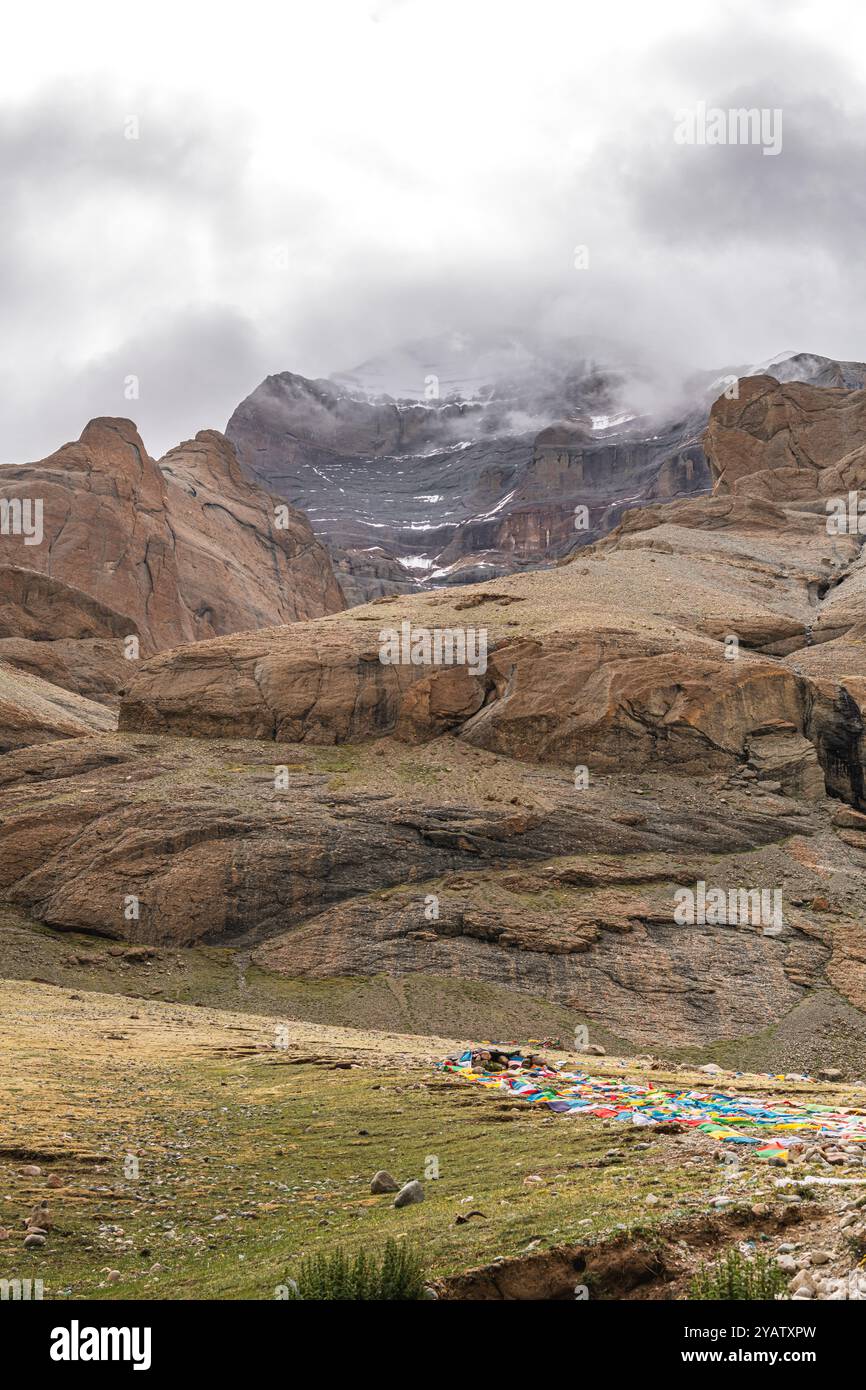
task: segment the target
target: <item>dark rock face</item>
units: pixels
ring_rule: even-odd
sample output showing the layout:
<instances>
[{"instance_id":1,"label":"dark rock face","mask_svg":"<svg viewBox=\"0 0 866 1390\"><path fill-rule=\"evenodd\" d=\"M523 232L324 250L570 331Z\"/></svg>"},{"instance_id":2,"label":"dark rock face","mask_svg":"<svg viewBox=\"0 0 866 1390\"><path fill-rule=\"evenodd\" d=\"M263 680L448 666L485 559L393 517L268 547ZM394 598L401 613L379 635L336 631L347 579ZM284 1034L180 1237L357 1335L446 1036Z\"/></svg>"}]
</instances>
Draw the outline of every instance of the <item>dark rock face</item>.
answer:
<instances>
[{"instance_id":1,"label":"dark rock face","mask_svg":"<svg viewBox=\"0 0 866 1390\"><path fill-rule=\"evenodd\" d=\"M344 549L332 545L329 550L335 574L348 606L352 606L390 595L414 593L418 588L418 580L413 578L410 570L378 546L364 550Z\"/></svg>"},{"instance_id":2,"label":"dark rock face","mask_svg":"<svg viewBox=\"0 0 866 1390\"><path fill-rule=\"evenodd\" d=\"M606 415L597 414L595 430L585 408L609 408L615 384L591 372L564 387L561 399L544 401L548 412L571 412L575 418L537 430L538 402L518 386L471 401L419 402L368 399L334 384L285 373L268 379L234 411L226 430L248 474L307 512L316 534L334 548L347 599L357 602L427 584L461 583L546 565L614 525L626 500L653 496L666 497L707 489L708 475L699 440L705 417L700 412L648 434L649 422L608 425ZM366 556L388 556L396 569L384 591ZM575 526L575 506L588 509L588 527Z\"/></svg>"},{"instance_id":3,"label":"dark rock face","mask_svg":"<svg viewBox=\"0 0 866 1390\"><path fill-rule=\"evenodd\" d=\"M800 382L822 387L840 387L849 390L858 390L866 386L866 364L854 361L839 361L808 353L796 353L775 360L764 369L779 382Z\"/></svg>"}]
</instances>

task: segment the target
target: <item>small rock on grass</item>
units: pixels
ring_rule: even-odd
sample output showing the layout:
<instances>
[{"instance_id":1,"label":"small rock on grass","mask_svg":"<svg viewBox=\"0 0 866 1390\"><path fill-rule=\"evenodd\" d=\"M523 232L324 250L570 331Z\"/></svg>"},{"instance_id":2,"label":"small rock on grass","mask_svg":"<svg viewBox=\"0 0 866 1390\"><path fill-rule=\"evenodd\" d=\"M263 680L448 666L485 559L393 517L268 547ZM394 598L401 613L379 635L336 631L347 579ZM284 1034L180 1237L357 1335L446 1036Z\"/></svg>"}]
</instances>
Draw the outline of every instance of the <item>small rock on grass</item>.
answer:
<instances>
[{"instance_id":1,"label":"small rock on grass","mask_svg":"<svg viewBox=\"0 0 866 1390\"><path fill-rule=\"evenodd\" d=\"M50 1230L52 1226L52 1222L47 1201L35 1204L27 1221L27 1225L31 1228L37 1228L46 1232Z\"/></svg>"},{"instance_id":2,"label":"small rock on grass","mask_svg":"<svg viewBox=\"0 0 866 1390\"><path fill-rule=\"evenodd\" d=\"M371 1181L370 1188L371 1193L376 1194L391 1192L397 1192L400 1187L388 1170L379 1170L374 1175Z\"/></svg>"},{"instance_id":3,"label":"small rock on grass","mask_svg":"<svg viewBox=\"0 0 866 1390\"><path fill-rule=\"evenodd\" d=\"M420 1182L416 1180L411 1180L401 1188L396 1197L393 1204L395 1208L400 1208L415 1203L423 1201L425 1198L424 1188Z\"/></svg>"}]
</instances>

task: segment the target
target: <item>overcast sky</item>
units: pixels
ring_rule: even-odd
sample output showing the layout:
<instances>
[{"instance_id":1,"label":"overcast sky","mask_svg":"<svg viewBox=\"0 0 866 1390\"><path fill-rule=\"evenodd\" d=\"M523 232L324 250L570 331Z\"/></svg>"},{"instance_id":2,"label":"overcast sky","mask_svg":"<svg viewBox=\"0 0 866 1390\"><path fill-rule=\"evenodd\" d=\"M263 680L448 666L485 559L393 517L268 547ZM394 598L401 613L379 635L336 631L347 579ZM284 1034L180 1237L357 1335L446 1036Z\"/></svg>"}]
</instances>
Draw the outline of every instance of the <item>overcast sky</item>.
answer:
<instances>
[{"instance_id":1,"label":"overcast sky","mask_svg":"<svg viewBox=\"0 0 866 1390\"><path fill-rule=\"evenodd\" d=\"M98 414L131 415L155 455L203 427L223 428L234 406L269 372L327 375L407 340L445 332L490 334L502 326L618 342L624 355L672 378L692 368L761 360L787 349L866 359L866 98L866 6L829 0L749 3L588 3L578 0L290 0L219 7L213 3L41 3L6 12L0 62L0 299L0 460L7 462L43 457ZM783 110L782 153L767 157L758 146L696 146L674 141L677 113L701 101L723 109L752 106ZM588 269L574 268L578 245L588 247ZM124 396L134 375L140 398Z\"/></svg>"}]
</instances>

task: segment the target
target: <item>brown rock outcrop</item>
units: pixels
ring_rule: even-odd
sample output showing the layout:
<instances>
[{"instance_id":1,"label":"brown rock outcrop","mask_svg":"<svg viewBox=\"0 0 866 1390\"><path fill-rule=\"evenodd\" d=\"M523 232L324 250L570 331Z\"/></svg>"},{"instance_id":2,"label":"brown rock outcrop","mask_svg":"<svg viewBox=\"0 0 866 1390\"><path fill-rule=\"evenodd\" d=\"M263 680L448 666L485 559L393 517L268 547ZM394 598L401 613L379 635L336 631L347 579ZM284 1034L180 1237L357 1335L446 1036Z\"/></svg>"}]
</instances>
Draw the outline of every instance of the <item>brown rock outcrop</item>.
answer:
<instances>
[{"instance_id":1,"label":"brown rock outcrop","mask_svg":"<svg viewBox=\"0 0 866 1390\"><path fill-rule=\"evenodd\" d=\"M242 475L233 446L218 431L206 430L168 452L158 463L166 483L166 520L174 541L180 601L191 617L196 639L312 618L341 610L345 604L324 548L316 540L303 513L278 502ZM274 512L280 508L280 526Z\"/></svg>"},{"instance_id":2,"label":"brown rock outcrop","mask_svg":"<svg viewBox=\"0 0 866 1390\"><path fill-rule=\"evenodd\" d=\"M860 391L814 390L756 379L714 410L706 445L718 479L715 495L635 510L610 537L557 568L456 590L391 595L352 611L221 636L158 653L136 667L121 708L122 732L10 754L1 767L0 893L39 921L142 942L241 944L262 965L292 975L436 974L510 986L583 1010L625 1038L693 1043L763 1031L831 984L856 1008L866 1007L860 902L866 885L866 836L854 814L833 823L824 790L866 810L866 651L861 596L866 579L858 535L827 536L824 502L831 484L857 479L866 426ZM771 889L782 896L784 922L767 934L754 922L676 922L673 894L698 880L729 890ZM385 640L405 622L417 630L484 633L485 660L442 665L383 662ZM225 538L207 530L198 570L198 605L217 580L208 565ZM50 780L63 775L64 815L58 818ZM168 469L199 468L185 445ZM130 919L123 909L131 895L141 910ZM193 526L178 508L178 533Z\"/></svg>"},{"instance_id":3,"label":"brown rock outcrop","mask_svg":"<svg viewBox=\"0 0 866 1390\"><path fill-rule=\"evenodd\" d=\"M494 877L483 885L490 907L478 907L450 894L442 896L439 920L431 925L424 919L423 898L382 901L356 899L335 908L255 950L255 963L291 976L366 975L382 971L396 976L421 970L428 974L499 983L507 981L522 989L588 1012L606 1027L640 1045L656 1044L661 1031L672 1046L749 1034L798 1004L806 986L821 983L831 952L826 944L792 931L782 948L750 927L677 929L659 905L653 917L635 894L629 921L609 914L600 896L584 905L593 922L571 923L567 911L546 912L541 902L530 911L518 901L503 902Z\"/></svg>"},{"instance_id":4,"label":"brown rock outcrop","mask_svg":"<svg viewBox=\"0 0 866 1390\"><path fill-rule=\"evenodd\" d=\"M3 562L37 571L91 597L99 607L130 618L145 653L227 631L295 620L339 610L344 603L326 555L300 513L286 507L284 530L275 525L274 499L241 477L231 446L216 432L204 431L166 456L165 471L149 457L131 420L98 418L87 425L80 438L39 463L4 469L0 484L1 500L41 502L43 537L35 545L9 527L0 544Z\"/></svg>"},{"instance_id":5,"label":"brown rock outcrop","mask_svg":"<svg viewBox=\"0 0 866 1390\"><path fill-rule=\"evenodd\" d=\"M132 619L101 602L79 588L71 586L55 576L19 566L0 565L0 640L18 638L36 642L106 638L122 638L137 631Z\"/></svg>"},{"instance_id":6,"label":"brown rock outcrop","mask_svg":"<svg viewBox=\"0 0 866 1390\"><path fill-rule=\"evenodd\" d=\"M122 638L138 635L134 622L81 591L45 573L14 566L0 566L0 661L73 692L110 705L116 703L116 691L123 686L130 672Z\"/></svg>"},{"instance_id":7,"label":"brown rock outcrop","mask_svg":"<svg viewBox=\"0 0 866 1390\"><path fill-rule=\"evenodd\" d=\"M117 718L105 707L31 674L0 661L0 753L62 738L73 738L96 731L113 729Z\"/></svg>"},{"instance_id":8,"label":"brown rock outcrop","mask_svg":"<svg viewBox=\"0 0 866 1390\"><path fill-rule=\"evenodd\" d=\"M780 383L771 376L741 378L737 399L719 398L712 407L704 441L716 494L752 495L788 505L830 496L866 483L866 390L818 387L800 382Z\"/></svg>"},{"instance_id":9,"label":"brown rock outcrop","mask_svg":"<svg viewBox=\"0 0 866 1390\"><path fill-rule=\"evenodd\" d=\"M119 702L118 691L122 689L130 674L129 660L124 656L124 644L117 640L97 639L43 641L9 638L0 640L0 660L8 666L38 677L48 683L98 702L114 710Z\"/></svg>"},{"instance_id":10,"label":"brown rock outcrop","mask_svg":"<svg viewBox=\"0 0 866 1390\"><path fill-rule=\"evenodd\" d=\"M43 502L43 542L25 547L22 537L4 536L1 550L6 560L36 569L90 595L103 605L130 617L137 625L145 652L195 637L192 619L179 603L174 541L166 523L165 483L157 465L148 456L132 421L100 419L89 422L78 441L67 445L41 462L3 470L0 486L4 498L34 499Z\"/></svg>"},{"instance_id":11,"label":"brown rock outcrop","mask_svg":"<svg viewBox=\"0 0 866 1390\"><path fill-rule=\"evenodd\" d=\"M387 601L320 623L229 637L160 655L137 671L122 705L121 727L138 731L247 736L324 743L352 741L394 732L411 743L457 729L469 742L509 756L601 767L670 763L692 770L745 758L747 740L781 719L802 737L806 712L802 682L790 669L744 651L736 661L726 661L720 639L727 630L748 630L755 639L772 642L803 631L796 619L762 605L742 581L719 608L712 558L705 566L707 606L696 605L695 586L702 576L699 562L686 569L673 557L629 554L612 561L596 556L583 576L576 565L522 580L500 581L480 592L479 605L466 614L451 595ZM379 658L379 633L399 627L407 616L415 627L461 629L466 623L489 632L487 668L383 665ZM657 604L656 612L626 616L648 597ZM516 607L509 600L515 596L528 600Z\"/></svg>"}]
</instances>

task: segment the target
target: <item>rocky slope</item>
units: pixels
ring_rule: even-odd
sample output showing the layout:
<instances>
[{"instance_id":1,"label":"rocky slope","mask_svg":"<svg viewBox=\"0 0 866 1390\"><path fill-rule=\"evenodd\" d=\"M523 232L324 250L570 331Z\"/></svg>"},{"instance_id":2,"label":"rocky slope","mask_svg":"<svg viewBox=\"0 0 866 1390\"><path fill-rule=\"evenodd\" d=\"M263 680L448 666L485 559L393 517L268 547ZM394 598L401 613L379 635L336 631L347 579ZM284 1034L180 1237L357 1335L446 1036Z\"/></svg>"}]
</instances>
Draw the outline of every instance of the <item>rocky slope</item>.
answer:
<instances>
[{"instance_id":1,"label":"rocky slope","mask_svg":"<svg viewBox=\"0 0 866 1390\"><path fill-rule=\"evenodd\" d=\"M786 1015L827 982L859 1008L866 1006L857 912L866 866L857 836L834 824L824 805L778 794L770 781L660 775L650 788L626 776L600 776L581 792L558 769L540 769L484 753L448 737L408 755L396 739L354 749L341 761L332 750L252 743L105 735L10 753L2 768L3 849L0 853L0 889L9 905L52 927L164 947L205 943L243 947L261 966L295 977L425 974L504 986L569 1006L613 1034L647 1044L662 1030L667 1043L684 1045L754 1034ZM749 926L679 928L671 919L675 887L703 876L710 882L783 885L786 922L782 934L766 936Z\"/></svg>"},{"instance_id":2,"label":"rocky slope","mask_svg":"<svg viewBox=\"0 0 866 1390\"><path fill-rule=\"evenodd\" d=\"M741 381L739 400L717 402L705 439L717 485L711 497L631 511L611 537L557 570L494 582L488 587L386 600L316 624L239 636L164 655L145 667L130 688L122 716L125 728L336 742L394 732L411 742L451 729L474 745L512 756L595 766L731 766L769 726L789 739L801 758L806 782L817 755L832 778L833 739L847 739L859 710L860 536L827 534L826 498L854 488L863 474L866 440L865 393L780 384L767 376ZM490 650L485 671L473 673L467 666L383 665L379 659L379 631L399 628L404 618L417 627L485 629ZM844 661L845 691L805 675L815 643L832 639ZM849 758L849 781L860 763Z\"/></svg>"},{"instance_id":3,"label":"rocky slope","mask_svg":"<svg viewBox=\"0 0 866 1390\"><path fill-rule=\"evenodd\" d=\"M73 738L98 730L112 730L117 717L102 704L84 698L50 681L18 669L4 661L0 661L0 753L65 738Z\"/></svg>"}]
</instances>

